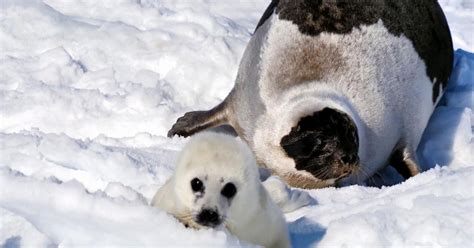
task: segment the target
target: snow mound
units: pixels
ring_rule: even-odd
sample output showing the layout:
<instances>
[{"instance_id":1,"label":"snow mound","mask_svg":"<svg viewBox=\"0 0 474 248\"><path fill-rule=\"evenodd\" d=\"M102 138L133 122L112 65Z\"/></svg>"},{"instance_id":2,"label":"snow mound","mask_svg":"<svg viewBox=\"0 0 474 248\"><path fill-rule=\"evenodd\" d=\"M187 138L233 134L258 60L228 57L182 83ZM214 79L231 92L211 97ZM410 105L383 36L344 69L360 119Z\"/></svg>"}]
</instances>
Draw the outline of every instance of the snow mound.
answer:
<instances>
[{"instance_id":1,"label":"snow mound","mask_svg":"<svg viewBox=\"0 0 474 248\"><path fill-rule=\"evenodd\" d=\"M99 192L89 193L78 181L59 182L52 180L39 180L27 177L17 172L2 170L0 174L0 180L1 206L27 219L45 235L51 238L54 244L65 246L104 246L108 245L121 246L160 246L178 243L183 246L195 244L201 244L205 246L214 246L239 245L238 241L222 231L206 230L189 230L172 217L151 207L139 201L131 202L123 199L111 198ZM23 246L23 239L29 238L21 236L21 232L7 239L19 237L19 241ZM6 230L12 232L12 226L7 226ZM38 236L38 234L31 234L32 237Z\"/></svg>"},{"instance_id":2,"label":"snow mound","mask_svg":"<svg viewBox=\"0 0 474 248\"><path fill-rule=\"evenodd\" d=\"M185 140L180 138L168 139L165 134L175 119L186 111L209 108L221 101L232 87L242 52L269 0L241 1L221 0L217 1L135 0L107 1L81 0L72 1L50 0L1 0L0 8L0 247L96 246L184 246L197 245L208 247L248 246L223 230L188 230L172 217L147 205L155 192L173 172L175 157ZM447 90L431 119L418 150L418 156L426 171L400 184L381 188L355 186L307 191L314 203L286 215L294 247L333 246L363 247L372 246L424 246L471 247L474 242L474 175L473 114L474 54L465 51L474 51L474 41L470 31L474 25L474 4L469 0L441 0L451 29L455 47L465 50L457 50L454 70Z\"/></svg>"}]
</instances>

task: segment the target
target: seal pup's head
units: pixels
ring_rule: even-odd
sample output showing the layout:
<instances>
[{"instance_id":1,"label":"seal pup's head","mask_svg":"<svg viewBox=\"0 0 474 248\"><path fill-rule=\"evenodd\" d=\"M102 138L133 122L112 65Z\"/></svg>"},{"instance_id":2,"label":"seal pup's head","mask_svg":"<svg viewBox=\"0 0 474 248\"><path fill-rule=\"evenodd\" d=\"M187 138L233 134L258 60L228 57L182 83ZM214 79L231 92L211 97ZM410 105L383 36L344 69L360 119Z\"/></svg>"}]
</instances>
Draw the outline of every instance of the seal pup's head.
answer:
<instances>
[{"instance_id":1,"label":"seal pup's head","mask_svg":"<svg viewBox=\"0 0 474 248\"><path fill-rule=\"evenodd\" d=\"M251 199L258 197L258 192L253 192L259 189L259 176L257 166L253 155L249 148L241 141L234 137L222 134L206 132L195 135L185 146L179 156L173 180L176 197L186 214L178 217L187 224L196 227L217 227L229 220L229 215L236 206Z\"/></svg>"}]
</instances>

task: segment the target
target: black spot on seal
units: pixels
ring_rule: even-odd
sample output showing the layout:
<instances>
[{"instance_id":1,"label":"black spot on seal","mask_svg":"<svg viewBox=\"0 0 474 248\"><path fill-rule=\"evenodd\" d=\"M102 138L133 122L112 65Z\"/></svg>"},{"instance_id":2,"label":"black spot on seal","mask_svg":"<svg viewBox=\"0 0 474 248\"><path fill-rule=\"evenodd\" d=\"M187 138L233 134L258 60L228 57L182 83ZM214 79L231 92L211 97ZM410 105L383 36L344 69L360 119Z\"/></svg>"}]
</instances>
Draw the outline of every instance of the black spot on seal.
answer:
<instances>
[{"instance_id":1,"label":"black spot on seal","mask_svg":"<svg viewBox=\"0 0 474 248\"><path fill-rule=\"evenodd\" d=\"M324 179L336 178L346 174L359 162L358 153L359 146L357 129L354 123L348 115L340 111L329 108L324 108L323 110L315 112L312 115L301 118L297 125L291 129L290 133L282 138L281 144L288 156L294 159L297 170L304 170L311 173L317 178Z\"/></svg>"}]
</instances>

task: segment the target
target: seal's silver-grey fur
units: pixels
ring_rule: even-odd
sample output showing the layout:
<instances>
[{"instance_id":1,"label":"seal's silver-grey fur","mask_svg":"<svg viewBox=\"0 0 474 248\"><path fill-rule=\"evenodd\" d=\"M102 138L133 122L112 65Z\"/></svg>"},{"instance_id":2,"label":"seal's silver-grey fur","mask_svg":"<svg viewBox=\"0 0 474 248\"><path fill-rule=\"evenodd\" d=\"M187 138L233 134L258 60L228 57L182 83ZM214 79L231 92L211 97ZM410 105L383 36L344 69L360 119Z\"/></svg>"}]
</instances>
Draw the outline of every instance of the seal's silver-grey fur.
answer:
<instances>
[{"instance_id":1,"label":"seal's silver-grey fur","mask_svg":"<svg viewBox=\"0 0 474 248\"><path fill-rule=\"evenodd\" d=\"M415 150L430 116L447 82L452 66L452 43L448 26L441 9L436 1L427 0L413 1L403 0L345 1L274 0L262 18L243 55L234 87L223 103L208 111L189 112L179 119L169 132L169 136L178 135L187 136L204 129L225 124L231 125L240 137L250 145L259 163L286 180L293 187L314 188L333 185L337 182L350 183L362 182L390 163L405 177L413 176L419 172Z\"/></svg>"}]
</instances>

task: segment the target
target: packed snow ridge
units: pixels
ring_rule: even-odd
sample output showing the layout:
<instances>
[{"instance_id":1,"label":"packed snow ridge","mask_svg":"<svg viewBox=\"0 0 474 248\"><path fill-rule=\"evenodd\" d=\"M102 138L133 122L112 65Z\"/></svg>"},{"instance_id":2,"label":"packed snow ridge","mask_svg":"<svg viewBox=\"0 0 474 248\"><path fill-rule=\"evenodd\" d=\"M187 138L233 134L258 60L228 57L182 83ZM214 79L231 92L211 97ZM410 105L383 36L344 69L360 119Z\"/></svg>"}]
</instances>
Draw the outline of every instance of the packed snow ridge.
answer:
<instances>
[{"instance_id":1,"label":"packed snow ridge","mask_svg":"<svg viewBox=\"0 0 474 248\"><path fill-rule=\"evenodd\" d=\"M232 87L240 58L254 28L269 0L243 1L219 0L139 0L104 1L82 0L71 1L53 0L0 0L0 245L7 247L82 246L182 246L191 245L223 247L247 245L223 230L188 230L172 217L147 205L154 193L172 173L176 155L186 140L181 138L167 139L165 134L177 117L187 111L211 107L222 100ZM364 186L308 190L315 203L286 215L294 247L332 246L365 247L393 246L470 247L474 244L474 175L473 114L474 54L474 42L471 30L474 26L474 3L469 0L442 0L441 4L448 19L457 51L454 71L447 91L434 113L418 150L425 172L400 184L379 188Z\"/></svg>"}]
</instances>

